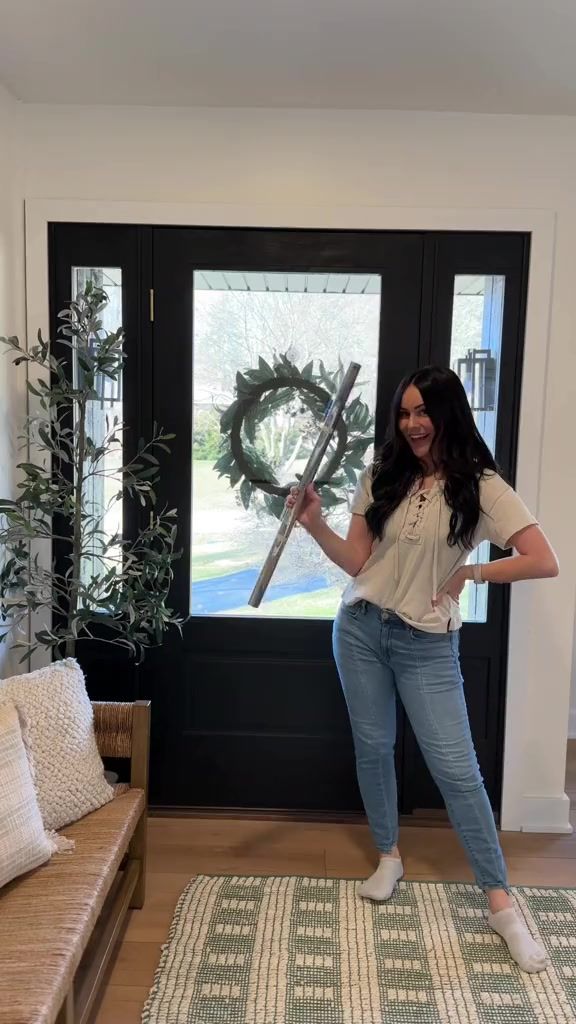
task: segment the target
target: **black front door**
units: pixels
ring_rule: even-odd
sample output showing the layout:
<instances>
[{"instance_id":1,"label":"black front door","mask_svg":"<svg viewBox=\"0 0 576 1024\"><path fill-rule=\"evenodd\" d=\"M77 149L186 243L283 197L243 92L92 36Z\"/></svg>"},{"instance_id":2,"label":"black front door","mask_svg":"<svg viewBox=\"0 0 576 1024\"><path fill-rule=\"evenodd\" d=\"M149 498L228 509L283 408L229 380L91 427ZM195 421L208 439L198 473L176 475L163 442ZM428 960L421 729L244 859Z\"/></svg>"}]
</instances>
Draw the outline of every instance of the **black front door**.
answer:
<instances>
[{"instance_id":1,"label":"black front door","mask_svg":"<svg viewBox=\"0 0 576 1024\"><path fill-rule=\"evenodd\" d=\"M59 310L79 285L78 267L98 268L121 288L115 300L127 329L128 361L125 376L124 414L135 438L156 421L176 436L159 500L179 509L181 555L171 601L188 617L181 640L175 633L130 676L96 648L79 651L94 696L149 696L153 702L151 801L158 806L283 808L337 813L360 810L348 721L331 653L331 628L344 581L302 532L294 532L261 609L247 607L249 592L276 528L261 493L252 496L246 509L240 483L217 475L220 415L233 399L237 376L286 355L300 371L333 373L352 359L362 364L360 396L367 406L366 436L382 439L392 393L403 374L432 360L453 366L464 379L479 425L509 478L513 479L519 398L527 249L525 236L241 229L140 228L97 225L54 225L51 231L52 305ZM507 593L469 591L464 599L463 665L472 726L492 805L499 809L507 622ZM293 407L296 429L287 422L286 408L257 425L250 436L277 466L283 483L292 478L306 449L307 423ZM440 806L439 796L422 762L403 714L399 709L397 762L402 813ZM333 509L334 527L345 530L347 504Z\"/></svg>"},{"instance_id":2,"label":"black front door","mask_svg":"<svg viewBox=\"0 0 576 1024\"><path fill-rule=\"evenodd\" d=\"M325 566L308 537L294 534L260 612L247 608L251 586L276 529L276 521L257 505L245 512L240 499L218 477L204 439L217 410L231 401L236 375L285 354L300 369L321 359L328 372L351 359L362 363L362 393L381 433L394 383L419 360L422 242L420 236L302 231L190 230L165 228L153 233L155 419L177 435L171 472L162 500L179 507L184 555L179 565L174 598L183 612L192 611L182 641L174 639L161 652L162 680L153 697L163 721L162 773L152 794L161 803L339 810L359 808L349 728L331 651L331 628L342 580ZM262 443L280 446L285 423L262 423Z\"/></svg>"}]
</instances>

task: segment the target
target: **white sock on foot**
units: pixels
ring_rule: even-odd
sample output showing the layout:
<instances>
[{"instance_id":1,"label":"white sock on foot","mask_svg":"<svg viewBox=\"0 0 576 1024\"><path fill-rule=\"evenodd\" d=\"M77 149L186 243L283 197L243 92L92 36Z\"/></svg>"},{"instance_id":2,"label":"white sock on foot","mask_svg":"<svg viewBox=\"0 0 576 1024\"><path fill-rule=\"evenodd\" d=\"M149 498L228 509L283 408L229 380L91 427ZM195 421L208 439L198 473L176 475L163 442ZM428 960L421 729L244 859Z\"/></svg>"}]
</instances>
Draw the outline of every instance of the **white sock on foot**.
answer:
<instances>
[{"instance_id":1,"label":"white sock on foot","mask_svg":"<svg viewBox=\"0 0 576 1024\"><path fill-rule=\"evenodd\" d=\"M488 922L491 928L499 934L505 941L512 957L522 970L529 973L535 973L544 970L548 965L548 958L544 950L531 936L526 926L513 908L507 908L492 914L488 914Z\"/></svg>"},{"instance_id":2,"label":"white sock on foot","mask_svg":"<svg viewBox=\"0 0 576 1024\"><path fill-rule=\"evenodd\" d=\"M387 901L392 895L396 885L403 875L403 866L400 858L381 858L378 868L370 877L359 886L358 892L362 897L378 901Z\"/></svg>"}]
</instances>

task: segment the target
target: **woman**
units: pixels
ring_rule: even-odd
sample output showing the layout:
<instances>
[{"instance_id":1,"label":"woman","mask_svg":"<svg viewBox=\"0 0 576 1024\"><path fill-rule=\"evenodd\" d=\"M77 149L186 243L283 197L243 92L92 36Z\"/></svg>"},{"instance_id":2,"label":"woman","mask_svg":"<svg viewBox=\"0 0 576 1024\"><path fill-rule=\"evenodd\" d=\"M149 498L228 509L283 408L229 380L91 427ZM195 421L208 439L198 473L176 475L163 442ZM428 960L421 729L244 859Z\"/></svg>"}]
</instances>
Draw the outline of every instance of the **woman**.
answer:
<instances>
[{"instance_id":1,"label":"woman","mask_svg":"<svg viewBox=\"0 0 576 1024\"><path fill-rule=\"evenodd\" d=\"M380 858L377 870L359 889L363 898L389 900L404 870L398 849L398 816L394 755L397 693L401 699L429 769L440 790L480 886L487 893L490 926L506 941L513 959L528 973L545 969L548 960L515 911L509 891L504 860L471 737L459 662L460 597L466 582L503 584L558 575L558 563L550 544L518 496L498 474L494 460L477 429L462 384L451 370L432 367L417 371L402 383L394 399L389 436L373 467L362 474L352 504L352 516L345 540L332 531L322 517L321 502L312 485L306 490L298 518L329 558L352 577L334 625L334 652L352 726L360 791ZM516 555L485 565L466 565L470 552L486 539L504 550L515 549ZM287 503L293 507L298 491L293 489Z\"/></svg>"}]
</instances>

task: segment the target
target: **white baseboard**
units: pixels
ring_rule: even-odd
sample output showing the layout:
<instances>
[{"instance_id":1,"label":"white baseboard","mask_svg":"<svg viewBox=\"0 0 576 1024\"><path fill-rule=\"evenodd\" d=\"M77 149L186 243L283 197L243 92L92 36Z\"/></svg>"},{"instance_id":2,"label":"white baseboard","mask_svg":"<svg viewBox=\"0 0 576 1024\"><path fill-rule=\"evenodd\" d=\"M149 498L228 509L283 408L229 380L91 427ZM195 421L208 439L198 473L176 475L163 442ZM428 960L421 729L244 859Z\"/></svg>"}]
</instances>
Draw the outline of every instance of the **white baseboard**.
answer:
<instances>
[{"instance_id":1,"label":"white baseboard","mask_svg":"<svg viewBox=\"0 0 576 1024\"><path fill-rule=\"evenodd\" d=\"M574 830L570 822L570 798L564 793L554 797L535 797L526 796L523 801L522 808L522 822L520 826L521 831L529 833L571 834Z\"/></svg>"}]
</instances>

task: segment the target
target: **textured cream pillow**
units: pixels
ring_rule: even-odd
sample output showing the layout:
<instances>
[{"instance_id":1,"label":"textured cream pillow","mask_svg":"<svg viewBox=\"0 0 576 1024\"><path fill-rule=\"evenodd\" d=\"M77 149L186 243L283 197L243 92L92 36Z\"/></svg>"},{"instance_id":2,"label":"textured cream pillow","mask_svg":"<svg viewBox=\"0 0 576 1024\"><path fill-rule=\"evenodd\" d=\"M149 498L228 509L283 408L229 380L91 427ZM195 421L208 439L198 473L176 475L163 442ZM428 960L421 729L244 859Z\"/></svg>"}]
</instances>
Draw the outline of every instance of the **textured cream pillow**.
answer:
<instances>
[{"instance_id":1,"label":"textured cream pillow","mask_svg":"<svg viewBox=\"0 0 576 1024\"><path fill-rule=\"evenodd\" d=\"M44 826L48 830L56 830L80 818L111 800L114 790L105 780L103 765L97 747L93 725L93 712L86 690L82 671L75 659L67 659L30 673L0 680L0 705L10 700L18 708L23 724L23 733Z\"/></svg>"},{"instance_id":2,"label":"textured cream pillow","mask_svg":"<svg viewBox=\"0 0 576 1024\"><path fill-rule=\"evenodd\" d=\"M14 704L8 703L0 706L0 887L18 876L35 868L49 859L54 851L54 845L45 833L22 736L18 713Z\"/></svg>"}]
</instances>

